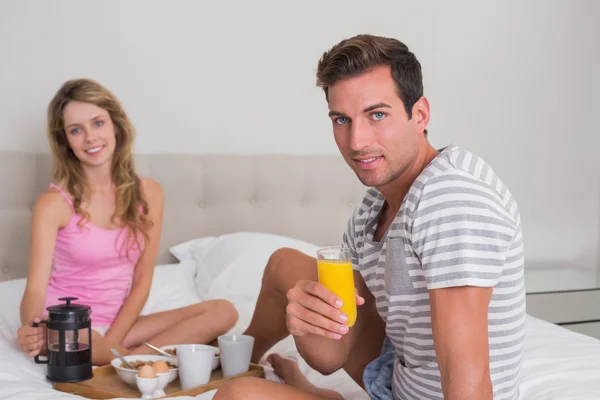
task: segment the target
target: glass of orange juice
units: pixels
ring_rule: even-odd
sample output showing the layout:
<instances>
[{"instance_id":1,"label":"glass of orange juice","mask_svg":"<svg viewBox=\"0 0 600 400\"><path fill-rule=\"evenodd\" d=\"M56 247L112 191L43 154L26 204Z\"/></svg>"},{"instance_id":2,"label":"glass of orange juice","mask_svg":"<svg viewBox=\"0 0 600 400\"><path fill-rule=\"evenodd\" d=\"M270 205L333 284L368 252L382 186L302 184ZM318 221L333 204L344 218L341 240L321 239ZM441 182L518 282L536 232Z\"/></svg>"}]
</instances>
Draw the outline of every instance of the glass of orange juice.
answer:
<instances>
[{"instance_id":1,"label":"glass of orange juice","mask_svg":"<svg viewBox=\"0 0 600 400\"><path fill-rule=\"evenodd\" d=\"M347 326L352 327L356 321L357 311L355 293L354 277L350 249L343 247L328 247L317 251L318 281L339 297L343 304L340 310L348 317Z\"/></svg>"}]
</instances>

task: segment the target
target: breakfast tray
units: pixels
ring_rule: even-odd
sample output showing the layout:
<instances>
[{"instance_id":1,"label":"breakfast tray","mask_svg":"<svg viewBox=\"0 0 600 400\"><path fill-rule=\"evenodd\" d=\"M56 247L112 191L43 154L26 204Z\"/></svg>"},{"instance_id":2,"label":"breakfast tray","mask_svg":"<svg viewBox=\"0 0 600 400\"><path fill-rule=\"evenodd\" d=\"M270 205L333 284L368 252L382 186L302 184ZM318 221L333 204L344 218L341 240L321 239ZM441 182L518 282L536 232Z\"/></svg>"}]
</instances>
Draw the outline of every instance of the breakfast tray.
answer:
<instances>
[{"instance_id":1,"label":"breakfast tray","mask_svg":"<svg viewBox=\"0 0 600 400\"><path fill-rule=\"evenodd\" d=\"M93 369L94 377L88 380L76 383L55 383L53 387L57 390L93 399L132 398L141 398L142 394L135 386L131 386L120 379L115 370L111 365L107 365ZM223 378L220 367L212 372L210 380L207 384L186 390L181 389L179 378L168 385L164 390L166 394L163 398L182 396L195 396L208 391L218 388L226 382L239 377L255 377L264 378L264 370L262 366L255 364L251 364L248 372L225 378Z\"/></svg>"}]
</instances>

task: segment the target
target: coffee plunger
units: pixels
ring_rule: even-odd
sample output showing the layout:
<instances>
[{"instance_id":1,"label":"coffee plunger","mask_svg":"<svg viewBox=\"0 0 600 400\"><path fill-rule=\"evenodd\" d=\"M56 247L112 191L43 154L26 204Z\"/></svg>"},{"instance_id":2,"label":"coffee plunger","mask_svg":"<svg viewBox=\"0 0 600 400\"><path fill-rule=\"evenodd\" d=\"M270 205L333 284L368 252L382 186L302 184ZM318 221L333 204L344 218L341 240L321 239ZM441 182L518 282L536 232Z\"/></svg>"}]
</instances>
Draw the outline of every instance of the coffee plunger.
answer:
<instances>
[{"instance_id":1,"label":"coffee plunger","mask_svg":"<svg viewBox=\"0 0 600 400\"><path fill-rule=\"evenodd\" d=\"M75 297L64 297L58 299L67 303L47 307L48 318L39 323L33 323L33 327L43 323L47 325L46 334L47 357L43 360L38 356L33 360L39 364L47 364L47 378L53 382L77 382L93 378L91 356L92 352L90 306L70 303L79 299Z\"/></svg>"}]
</instances>

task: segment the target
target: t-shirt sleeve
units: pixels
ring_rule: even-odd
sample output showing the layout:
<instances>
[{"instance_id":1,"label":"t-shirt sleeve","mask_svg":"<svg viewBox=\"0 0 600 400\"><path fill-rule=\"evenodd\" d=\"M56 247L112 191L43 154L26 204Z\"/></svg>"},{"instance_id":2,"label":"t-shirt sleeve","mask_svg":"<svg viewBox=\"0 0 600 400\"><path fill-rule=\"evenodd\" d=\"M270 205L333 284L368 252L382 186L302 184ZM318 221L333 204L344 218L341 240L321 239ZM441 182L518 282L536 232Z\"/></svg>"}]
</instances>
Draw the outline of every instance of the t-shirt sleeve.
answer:
<instances>
[{"instance_id":1,"label":"t-shirt sleeve","mask_svg":"<svg viewBox=\"0 0 600 400\"><path fill-rule=\"evenodd\" d=\"M492 287L496 285L501 275L506 258L506 253L515 236L517 231L515 222L504 206L499 195L484 182L470 175L454 172L431 178L424 186L422 195L413 215L411 239L414 250L421 263L428 289L462 286Z\"/></svg>"},{"instance_id":2,"label":"t-shirt sleeve","mask_svg":"<svg viewBox=\"0 0 600 400\"><path fill-rule=\"evenodd\" d=\"M360 271L359 265L355 239L355 225L354 221L356 216L356 211L348 221L347 225L346 230L343 235L343 246L349 248L351 253L353 269L357 271Z\"/></svg>"}]
</instances>

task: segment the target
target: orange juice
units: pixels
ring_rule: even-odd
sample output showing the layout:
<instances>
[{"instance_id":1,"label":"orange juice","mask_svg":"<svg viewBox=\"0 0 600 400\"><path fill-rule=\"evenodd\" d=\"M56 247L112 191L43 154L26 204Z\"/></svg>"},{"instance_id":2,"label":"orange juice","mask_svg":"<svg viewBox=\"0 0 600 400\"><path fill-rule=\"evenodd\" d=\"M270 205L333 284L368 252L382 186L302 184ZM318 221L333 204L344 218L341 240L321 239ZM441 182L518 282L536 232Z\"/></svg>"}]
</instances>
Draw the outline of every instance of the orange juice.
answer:
<instances>
[{"instance_id":1,"label":"orange juice","mask_svg":"<svg viewBox=\"0 0 600 400\"><path fill-rule=\"evenodd\" d=\"M353 274L353 269L351 261L341 260L318 260L318 281L339 297L343 303L340 309L348 317L347 326L352 327L356 320L357 312L355 294L355 290Z\"/></svg>"}]
</instances>

